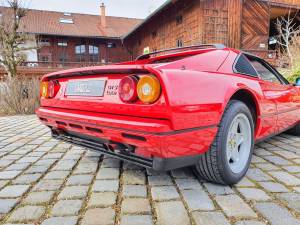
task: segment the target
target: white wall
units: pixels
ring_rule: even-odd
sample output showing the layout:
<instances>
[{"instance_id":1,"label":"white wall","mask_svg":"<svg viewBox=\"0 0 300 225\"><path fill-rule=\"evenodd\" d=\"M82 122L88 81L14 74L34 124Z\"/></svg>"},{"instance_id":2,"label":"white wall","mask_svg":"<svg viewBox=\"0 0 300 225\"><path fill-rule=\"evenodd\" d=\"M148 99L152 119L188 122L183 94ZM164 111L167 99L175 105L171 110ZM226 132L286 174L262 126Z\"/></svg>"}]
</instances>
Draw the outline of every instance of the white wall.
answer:
<instances>
[{"instance_id":1,"label":"white wall","mask_svg":"<svg viewBox=\"0 0 300 225\"><path fill-rule=\"evenodd\" d=\"M26 56L26 61L28 61L37 62L38 60L38 56L37 49L34 49L30 50L24 51L24 53ZM36 47L37 44L36 43L35 37L31 37L32 40L27 41L26 43L21 46L24 47L29 48L33 47Z\"/></svg>"}]
</instances>

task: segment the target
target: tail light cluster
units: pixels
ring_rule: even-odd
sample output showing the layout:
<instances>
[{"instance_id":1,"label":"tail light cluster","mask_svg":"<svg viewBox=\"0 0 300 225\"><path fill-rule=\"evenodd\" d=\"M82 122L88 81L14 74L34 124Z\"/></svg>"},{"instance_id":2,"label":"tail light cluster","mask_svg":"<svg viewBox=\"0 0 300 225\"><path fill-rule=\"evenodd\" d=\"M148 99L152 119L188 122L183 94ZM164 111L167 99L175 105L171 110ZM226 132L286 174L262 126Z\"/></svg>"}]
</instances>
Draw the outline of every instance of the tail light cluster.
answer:
<instances>
[{"instance_id":1,"label":"tail light cluster","mask_svg":"<svg viewBox=\"0 0 300 225\"><path fill-rule=\"evenodd\" d=\"M60 88L59 82L55 80L50 80L52 81L43 81L41 84L40 92L40 96L44 98L54 98L58 92Z\"/></svg>"},{"instance_id":2,"label":"tail light cluster","mask_svg":"<svg viewBox=\"0 0 300 225\"><path fill-rule=\"evenodd\" d=\"M139 100L147 104L153 103L158 100L159 97L161 93L161 86L159 80L153 75L146 75L138 76L133 75L125 77L121 80L121 81L119 85L119 96L122 101L127 103L131 103L135 102Z\"/></svg>"}]
</instances>

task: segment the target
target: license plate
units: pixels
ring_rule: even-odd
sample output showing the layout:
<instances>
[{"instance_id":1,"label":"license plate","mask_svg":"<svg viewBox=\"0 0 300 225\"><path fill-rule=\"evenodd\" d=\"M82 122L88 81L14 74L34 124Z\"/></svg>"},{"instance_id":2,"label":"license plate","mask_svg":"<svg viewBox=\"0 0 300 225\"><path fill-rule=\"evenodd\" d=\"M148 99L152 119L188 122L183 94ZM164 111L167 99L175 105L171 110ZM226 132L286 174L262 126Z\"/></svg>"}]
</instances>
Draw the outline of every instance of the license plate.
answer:
<instances>
[{"instance_id":1,"label":"license plate","mask_svg":"<svg viewBox=\"0 0 300 225\"><path fill-rule=\"evenodd\" d=\"M80 80L74 80L68 82L66 90L66 95L69 96L84 96L97 97L101 97L104 95L104 91L106 82L105 80L86 80L84 81Z\"/></svg>"}]
</instances>

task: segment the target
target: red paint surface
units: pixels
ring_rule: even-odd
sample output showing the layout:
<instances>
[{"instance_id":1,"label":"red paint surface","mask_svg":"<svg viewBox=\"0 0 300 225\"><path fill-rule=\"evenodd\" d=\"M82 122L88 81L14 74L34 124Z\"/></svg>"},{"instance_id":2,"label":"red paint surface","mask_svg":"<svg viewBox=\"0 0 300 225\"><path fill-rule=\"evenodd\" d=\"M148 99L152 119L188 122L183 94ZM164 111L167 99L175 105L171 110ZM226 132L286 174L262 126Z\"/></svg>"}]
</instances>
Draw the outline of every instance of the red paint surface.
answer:
<instances>
[{"instance_id":1,"label":"red paint surface","mask_svg":"<svg viewBox=\"0 0 300 225\"><path fill-rule=\"evenodd\" d=\"M300 121L300 88L289 85L280 85L260 80L260 79L234 73L232 68L235 60L240 52L232 49L217 50L213 49L180 52L170 55L160 56L146 60L128 62L116 65L75 69L49 74L43 77L43 81L57 79L60 84L60 90L53 99L41 99L41 108L37 110L38 116L48 120L43 122L50 126L75 131L81 133L137 146L137 154L145 156L174 157L201 154L208 150L217 132L217 128L225 108L232 96L239 90L244 90L253 96L258 110L255 136L256 140L278 133ZM159 80L163 89L159 100L152 104L144 104L140 101L132 103L125 103L120 100L117 92L119 83L123 76L132 75L154 74ZM72 97L64 95L68 80L81 79L95 79L95 78L107 80L104 97ZM141 141L124 138L121 133L126 133L145 137L147 141ZM190 56L173 62L166 62L158 64L151 64L156 60L163 60L172 57ZM97 133L86 130L85 127L100 128L104 133ZM81 125L84 129L70 128L69 123ZM56 121L66 122L67 126L56 125Z\"/></svg>"}]
</instances>

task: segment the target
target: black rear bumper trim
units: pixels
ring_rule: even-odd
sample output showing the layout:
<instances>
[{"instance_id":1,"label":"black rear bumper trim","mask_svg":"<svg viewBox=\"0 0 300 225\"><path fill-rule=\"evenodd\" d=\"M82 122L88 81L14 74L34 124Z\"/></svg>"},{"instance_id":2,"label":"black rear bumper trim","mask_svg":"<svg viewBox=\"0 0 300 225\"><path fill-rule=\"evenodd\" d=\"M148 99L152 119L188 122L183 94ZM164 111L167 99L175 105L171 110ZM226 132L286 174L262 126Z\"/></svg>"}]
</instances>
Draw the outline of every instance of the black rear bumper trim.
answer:
<instances>
[{"instance_id":1,"label":"black rear bumper trim","mask_svg":"<svg viewBox=\"0 0 300 225\"><path fill-rule=\"evenodd\" d=\"M111 151L109 147L106 147L110 144L117 144L125 146L125 144L112 142L102 139L88 136L73 132L66 131L54 129L50 127L52 131L52 136L56 139L68 142L77 146L86 148L90 150L96 151L101 153L121 160L130 162L135 164L146 168L150 168L157 171L167 171L183 167L195 165L200 159L201 155L180 157L172 158L157 158L159 157L148 158L142 157L129 152L123 151L119 152Z\"/></svg>"}]
</instances>

